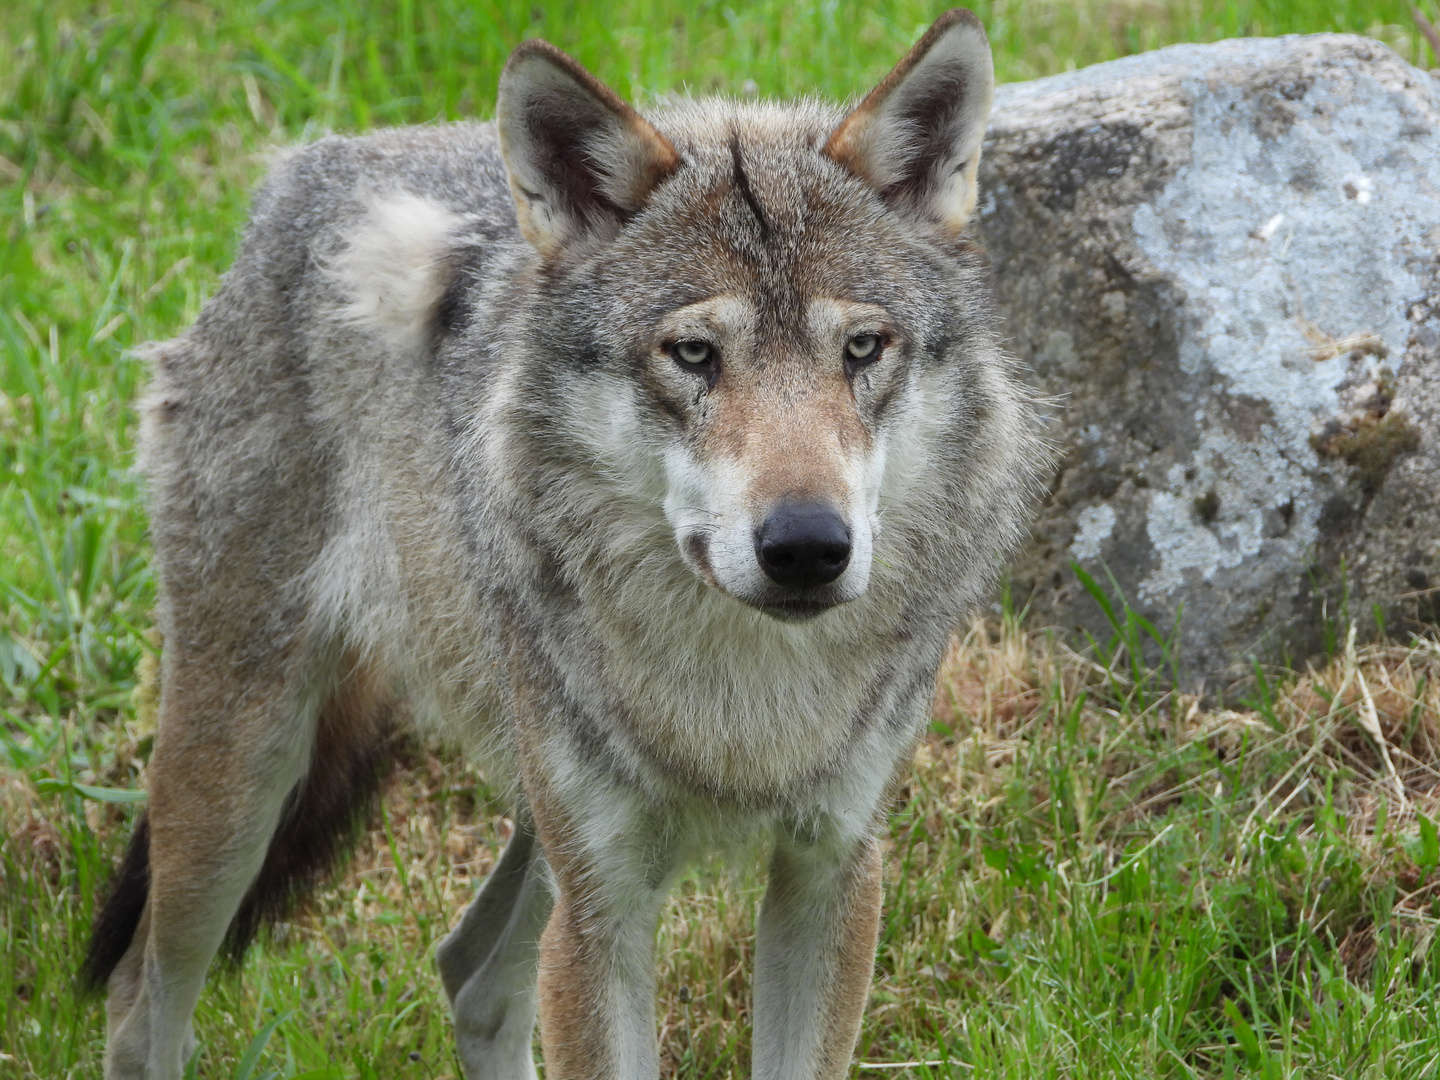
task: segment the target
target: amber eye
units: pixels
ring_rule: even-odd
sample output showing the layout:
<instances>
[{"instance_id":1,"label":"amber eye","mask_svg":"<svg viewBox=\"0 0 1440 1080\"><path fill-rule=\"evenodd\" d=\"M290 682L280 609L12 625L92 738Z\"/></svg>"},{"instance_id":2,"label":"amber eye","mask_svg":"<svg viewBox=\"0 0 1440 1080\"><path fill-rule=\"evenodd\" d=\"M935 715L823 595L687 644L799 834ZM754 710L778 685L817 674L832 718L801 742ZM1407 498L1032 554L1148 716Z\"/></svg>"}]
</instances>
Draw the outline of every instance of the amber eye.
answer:
<instances>
[{"instance_id":1,"label":"amber eye","mask_svg":"<svg viewBox=\"0 0 1440 1080\"><path fill-rule=\"evenodd\" d=\"M861 333L851 337L846 344L845 350L847 362L853 365L861 365L872 362L877 359L881 350L881 340L879 335L874 333Z\"/></svg>"},{"instance_id":2,"label":"amber eye","mask_svg":"<svg viewBox=\"0 0 1440 1080\"><path fill-rule=\"evenodd\" d=\"M713 346L708 342L698 339L685 339L676 342L672 348L672 353L675 358L684 365L699 367L711 362L714 356Z\"/></svg>"}]
</instances>

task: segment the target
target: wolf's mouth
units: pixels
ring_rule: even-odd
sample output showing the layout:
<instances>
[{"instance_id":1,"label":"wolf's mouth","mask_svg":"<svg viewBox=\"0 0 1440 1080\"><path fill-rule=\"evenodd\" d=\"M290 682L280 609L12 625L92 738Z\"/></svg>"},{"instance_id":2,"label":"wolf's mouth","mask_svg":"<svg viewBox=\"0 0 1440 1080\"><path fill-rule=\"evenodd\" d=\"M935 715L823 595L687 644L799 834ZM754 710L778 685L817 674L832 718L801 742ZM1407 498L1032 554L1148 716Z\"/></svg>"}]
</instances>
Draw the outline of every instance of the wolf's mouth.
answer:
<instances>
[{"instance_id":1,"label":"wolf's mouth","mask_svg":"<svg viewBox=\"0 0 1440 1080\"><path fill-rule=\"evenodd\" d=\"M755 599L742 599L750 606L781 621L792 622L804 622L809 621L842 604L848 602L848 598L832 597L793 597L778 599L768 597Z\"/></svg>"}]
</instances>

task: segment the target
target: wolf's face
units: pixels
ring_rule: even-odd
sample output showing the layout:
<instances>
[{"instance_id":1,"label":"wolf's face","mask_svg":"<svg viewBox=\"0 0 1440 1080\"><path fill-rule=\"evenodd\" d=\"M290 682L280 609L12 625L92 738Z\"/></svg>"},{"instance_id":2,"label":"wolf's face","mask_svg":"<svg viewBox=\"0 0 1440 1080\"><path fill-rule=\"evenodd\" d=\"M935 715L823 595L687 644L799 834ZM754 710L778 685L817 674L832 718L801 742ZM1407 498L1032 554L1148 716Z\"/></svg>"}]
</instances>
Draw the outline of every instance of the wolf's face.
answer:
<instances>
[{"instance_id":1,"label":"wolf's face","mask_svg":"<svg viewBox=\"0 0 1440 1080\"><path fill-rule=\"evenodd\" d=\"M991 86L989 53L979 29L963 23L911 55L848 117L818 105L680 104L644 120L561 53L538 46L512 61L501 87L499 126L522 232L551 265L595 367L597 393L609 400L608 446L647 448L663 476L663 511L682 559L704 582L751 606L784 619L805 619L864 594L870 581L883 492L915 460L913 430L946 403L940 361L966 331L959 323L955 241L973 206L975 174Z\"/></svg>"},{"instance_id":2,"label":"wolf's face","mask_svg":"<svg viewBox=\"0 0 1440 1080\"><path fill-rule=\"evenodd\" d=\"M667 488L664 507L684 559L703 579L742 601L782 617L803 618L863 594L868 583L883 455L879 442L880 405L904 385L904 344L894 319L883 306L846 297L801 296L783 321L768 311L764 294L726 294L675 309L661 322L648 363L664 387L657 404L670 406L685 436L669 447L664 460Z\"/></svg>"},{"instance_id":3,"label":"wolf's face","mask_svg":"<svg viewBox=\"0 0 1440 1080\"><path fill-rule=\"evenodd\" d=\"M668 127L687 165L662 187L607 253L626 275L601 274L599 292L615 291L612 316L629 330L620 359L635 407L633 440L659 448L664 474L663 507L681 557L701 579L745 603L782 618L804 619L866 592L887 466L894 466L894 430L920 409L925 390L914 357L933 343L944 322L927 313L953 311L945 268L877 204L874 192L815 148L827 128L795 128L793 114L735 108L732 148L712 146L713 119L700 132L688 131L684 114Z\"/></svg>"}]
</instances>

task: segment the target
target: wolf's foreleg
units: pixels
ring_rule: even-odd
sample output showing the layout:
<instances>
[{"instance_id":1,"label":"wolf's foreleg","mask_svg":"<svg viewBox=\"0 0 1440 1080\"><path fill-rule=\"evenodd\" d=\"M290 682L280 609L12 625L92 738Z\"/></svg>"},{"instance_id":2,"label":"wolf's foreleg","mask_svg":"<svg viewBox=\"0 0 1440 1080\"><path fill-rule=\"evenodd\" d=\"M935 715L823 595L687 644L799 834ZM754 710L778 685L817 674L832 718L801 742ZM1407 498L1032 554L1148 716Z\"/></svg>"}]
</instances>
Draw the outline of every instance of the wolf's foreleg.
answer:
<instances>
[{"instance_id":1,"label":"wolf's foreleg","mask_svg":"<svg viewBox=\"0 0 1440 1080\"><path fill-rule=\"evenodd\" d=\"M536 984L540 937L554 905L542 856L527 813L516 814L514 833L460 921L437 948L437 965L453 1011L459 1052L466 1075L471 1080L532 1080L537 1076L531 1047L537 1012Z\"/></svg>"},{"instance_id":2,"label":"wolf's foreleg","mask_svg":"<svg viewBox=\"0 0 1440 1080\"><path fill-rule=\"evenodd\" d=\"M868 835L846 844L813 843L787 836L779 841L771 861L767 889L758 921L754 999L753 1077L757 1080L827 1080L847 1076L872 976L881 904L881 857L875 840Z\"/></svg>"},{"instance_id":3,"label":"wolf's foreleg","mask_svg":"<svg viewBox=\"0 0 1440 1080\"><path fill-rule=\"evenodd\" d=\"M173 645L168 661L155 753L149 767L148 850L149 886L145 909L130 947L109 977L106 1080L177 1080L195 1042L190 1021L209 966L263 863L288 795L305 773L314 736L313 711L297 705L285 684L242 678L228 655L220 662L178 656L181 647Z\"/></svg>"},{"instance_id":4,"label":"wolf's foreleg","mask_svg":"<svg viewBox=\"0 0 1440 1080\"><path fill-rule=\"evenodd\" d=\"M645 889L645 896L616 896L586 885L576 878L562 879L556 905L542 938L539 980L542 1040L547 1078L558 1080L653 1080L659 1073L655 1007L654 938L664 893Z\"/></svg>"},{"instance_id":5,"label":"wolf's foreleg","mask_svg":"<svg viewBox=\"0 0 1440 1080\"><path fill-rule=\"evenodd\" d=\"M684 830L671 829L675 808L656 805L618 779L594 757L576 749L562 734L531 741L523 731L521 746L526 794L556 889L555 906L541 938L538 986L541 1036L547 1080L653 1080L660 1074L655 1013L655 930L677 868L687 856Z\"/></svg>"}]
</instances>

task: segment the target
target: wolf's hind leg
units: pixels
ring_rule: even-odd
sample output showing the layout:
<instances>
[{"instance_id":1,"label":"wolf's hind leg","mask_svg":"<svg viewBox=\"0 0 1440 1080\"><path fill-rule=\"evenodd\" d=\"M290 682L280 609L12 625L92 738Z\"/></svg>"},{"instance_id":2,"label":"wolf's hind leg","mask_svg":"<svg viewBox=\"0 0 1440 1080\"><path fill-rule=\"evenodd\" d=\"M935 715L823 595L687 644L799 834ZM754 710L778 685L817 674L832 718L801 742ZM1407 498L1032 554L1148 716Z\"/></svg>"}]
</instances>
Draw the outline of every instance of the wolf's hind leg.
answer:
<instances>
[{"instance_id":1,"label":"wolf's hind leg","mask_svg":"<svg viewBox=\"0 0 1440 1080\"><path fill-rule=\"evenodd\" d=\"M282 679L243 681L237 677L235 665L181 657L177 647L167 661L155 752L149 768L149 892L137 939L110 976L112 1000L105 1072L108 1080L176 1080L194 1043L191 1018L209 966L262 865L288 796L304 774L313 742L313 709L307 710Z\"/></svg>"},{"instance_id":2,"label":"wolf's hind leg","mask_svg":"<svg viewBox=\"0 0 1440 1080\"><path fill-rule=\"evenodd\" d=\"M502 854L458 924L437 948L437 963L454 1017L459 1054L469 1080L533 1080L536 1076L532 1045L537 1009L536 985L540 938L554 906L542 855L527 814L517 813L513 833Z\"/></svg>"},{"instance_id":3,"label":"wolf's hind leg","mask_svg":"<svg viewBox=\"0 0 1440 1080\"><path fill-rule=\"evenodd\" d=\"M383 676L366 666L305 653L272 665L236 663L232 656L189 655L169 636L155 756L149 767L148 887L144 910L128 948L108 974L100 964L91 973L109 979L108 1080L176 1080L193 1045L190 1020L211 960L224 942L237 957L262 922L283 915L294 899L321 879L354 831L379 784L387 757L393 702ZM115 949L92 949L92 955L115 955Z\"/></svg>"}]
</instances>

